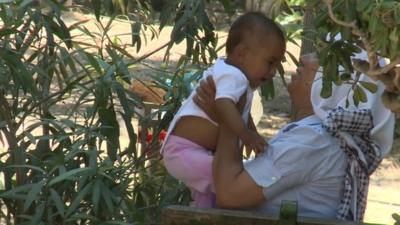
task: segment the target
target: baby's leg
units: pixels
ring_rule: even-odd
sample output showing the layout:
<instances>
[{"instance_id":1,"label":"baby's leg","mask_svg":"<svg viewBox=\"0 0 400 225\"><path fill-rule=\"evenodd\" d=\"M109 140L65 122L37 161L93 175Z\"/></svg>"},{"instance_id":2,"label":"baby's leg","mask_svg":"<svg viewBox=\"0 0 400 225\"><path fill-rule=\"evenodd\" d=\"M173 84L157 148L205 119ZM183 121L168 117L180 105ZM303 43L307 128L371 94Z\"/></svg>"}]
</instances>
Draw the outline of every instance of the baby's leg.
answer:
<instances>
[{"instance_id":1,"label":"baby's leg","mask_svg":"<svg viewBox=\"0 0 400 225\"><path fill-rule=\"evenodd\" d=\"M193 142L177 136L170 135L164 147L164 163L169 173L178 179L184 182L191 190L194 201L194 205L198 207L215 207L215 192L212 175L212 164L213 156L210 151L207 150Z\"/></svg>"},{"instance_id":2,"label":"baby's leg","mask_svg":"<svg viewBox=\"0 0 400 225\"><path fill-rule=\"evenodd\" d=\"M194 198L194 205L195 207L206 208L212 208L216 207L216 199L215 193L212 192L206 193L199 192L193 189L191 189L191 195L193 200Z\"/></svg>"}]
</instances>

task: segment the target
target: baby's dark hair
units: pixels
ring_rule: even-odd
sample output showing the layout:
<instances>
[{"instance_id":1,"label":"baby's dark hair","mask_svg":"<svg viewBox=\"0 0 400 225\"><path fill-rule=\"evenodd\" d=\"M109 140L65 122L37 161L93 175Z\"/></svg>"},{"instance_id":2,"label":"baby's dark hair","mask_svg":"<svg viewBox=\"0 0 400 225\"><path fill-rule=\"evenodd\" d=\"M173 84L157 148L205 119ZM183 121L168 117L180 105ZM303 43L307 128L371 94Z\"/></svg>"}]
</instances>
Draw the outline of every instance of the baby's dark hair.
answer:
<instances>
[{"instance_id":1,"label":"baby's dark hair","mask_svg":"<svg viewBox=\"0 0 400 225\"><path fill-rule=\"evenodd\" d=\"M232 25L229 32L226 44L226 51L228 55L235 49L237 45L243 41L247 35L259 35L257 34L265 35L263 34L272 35L276 35L280 39L281 39L284 44L285 40L285 36L281 28L272 20L260 12L248 12L238 18Z\"/></svg>"}]
</instances>

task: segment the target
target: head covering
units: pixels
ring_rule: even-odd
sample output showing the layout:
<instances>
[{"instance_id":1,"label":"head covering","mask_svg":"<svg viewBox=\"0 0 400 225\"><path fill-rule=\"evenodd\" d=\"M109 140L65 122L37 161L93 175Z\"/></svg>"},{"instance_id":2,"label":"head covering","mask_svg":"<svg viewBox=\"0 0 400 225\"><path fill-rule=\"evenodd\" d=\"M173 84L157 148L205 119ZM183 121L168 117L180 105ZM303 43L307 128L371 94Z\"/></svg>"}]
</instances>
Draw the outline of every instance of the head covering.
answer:
<instances>
[{"instance_id":1,"label":"head covering","mask_svg":"<svg viewBox=\"0 0 400 225\"><path fill-rule=\"evenodd\" d=\"M353 101L353 91L351 91L351 84L343 84L339 86L333 84L331 97L325 99L320 96L322 85L322 73L318 72L314 80L311 93L311 99L314 111L319 118L323 120L327 117L329 111L339 106L346 108L346 98L349 102L348 109L370 109L372 114L374 127L371 132L371 135L374 141L381 149L382 156L387 155L390 151L393 143L394 121L394 114L384 106L381 100L381 96L385 88L382 82L378 81L374 81L366 75L362 74L361 73L359 81L363 81L375 83L377 86L377 93L372 93L366 90L365 90L368 100L366 103L360 102L357 108ZM354 58L363 59L367 59L367 54L365 51L358 54L356 54ZM379 61L380 65L384 65L385 61L383 59ZM352 74L353 80L356 74ZM339 68L340 72L343 68Z\"/></svg>"},{"instance_id":2,"label":"head covering","mask_svg":"<svg viewBox=\"0 0 400 225\"><path fill-rule=\"evenodd\" d=\"M345 178L345 186L340 207L337 214L337 218L341 219L361 221L365 211L368 189L369 175L376 169L383 157L389 153L392 147L394 127L394 114L384 107L381 100L381 95L384 90L384 85L379 81L374 81L365 75L360 75L359 81L371 82L377 84L377 93L372 93L365 89L368 101L364 103L360 102L356 107L353 101L353 93L351 84L343 84L339 87L332 83L332 93L331 97L325 99L320 96L322 85L322 72L317 72L311 91L311 100L315 114L321 119L327 131L340 140L340 146L348 157L348 166ZM355 58L367 59L366 51L356 55ZM353 74L353 79L355 79L355 74ZM381 60L380 64L385 62ZM347 101L348 107L345 106ZM339 71L343 69L339 67Z\"/></svg>"}]
</instances>

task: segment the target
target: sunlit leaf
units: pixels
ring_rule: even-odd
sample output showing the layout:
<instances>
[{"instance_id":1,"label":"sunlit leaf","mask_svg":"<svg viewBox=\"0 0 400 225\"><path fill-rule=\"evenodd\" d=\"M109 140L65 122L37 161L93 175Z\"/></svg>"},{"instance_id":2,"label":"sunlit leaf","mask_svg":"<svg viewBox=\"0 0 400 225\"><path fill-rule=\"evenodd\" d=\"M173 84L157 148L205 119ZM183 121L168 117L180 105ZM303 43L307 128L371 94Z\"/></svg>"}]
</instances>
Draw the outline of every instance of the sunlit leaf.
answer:
<instances>
[{"instance_id":1,"label":"sunlit leaf","mask_svg":"<svg viewBox=\"0 0 400 225\"><path fill-rule=\"evenodd\" d=\"M368 98L367 100L367 96L365 92L361 87L357 85L358 86L356 86L354 91L357 92L358 92L359 100L362 102L367 102Z\"/></svg>"},{"instance_id":2,"label":"sunlit leaf","mask_svg":"<svg viewBox=\"0 0 400 225\"><path fill-rule=\"evenodd\" d=\"M376 93L377 89L377 85L375 83L363 81L359 81L359 82L361 85L363 87L370 91L372 93Z\"/></svg>"}]
</instances>

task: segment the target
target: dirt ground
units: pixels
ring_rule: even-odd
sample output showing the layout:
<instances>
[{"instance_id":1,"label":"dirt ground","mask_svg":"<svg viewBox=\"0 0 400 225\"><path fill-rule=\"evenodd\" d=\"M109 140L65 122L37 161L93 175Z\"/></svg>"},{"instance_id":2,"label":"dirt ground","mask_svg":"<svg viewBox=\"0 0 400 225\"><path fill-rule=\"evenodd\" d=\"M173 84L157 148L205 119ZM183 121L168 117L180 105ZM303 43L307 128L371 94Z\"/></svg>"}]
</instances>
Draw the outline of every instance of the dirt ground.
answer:
<instances>
[{"instance_id":1,"label":"dirt ground","mask_svg":"<svg viewBox=\"0 0 400 225\"><path fill-rule=\"evenodd\" d=\"M396 212L400 214L400 166L393 161L393 156L383 160L381 165L376 172L372 175L370 185L370 190L366 215L364 222L384 224L393 224L394 220L391 218L391 214ZM274 135L280 127L289 121L290 103L287 93L280 80L275 78L276 92L276 96L272 101L268 101L258 105L258 112L260 119L258 126L260 133L268 138ZM169 41L171 28L167 27L160 33L159 38L147 43L147 45L143 46L139 53L132 49L127 49L131 54L139 56L151 51ZM114 21L111 33L116 35L120 33L119 38L124 42L130 41L130 35L126 35L130 30L130 24L120 21ZM66 18L69 23L79 20L86 19L92 20L85 25L89 31L97 31L93 17L76 13L70 13ZM184 54L185 45L181 44L171 49L170 60L177 60L180 55ZM160 52L151 56L150 60L160 62L164 56L164 52ZM299 50L295 45L289 45L287 49L297 55ZM223 43L227 33L222 31L217 33L221 39L219 43ZM286 64L285 69L290 72L295 71L294 65ZM395 147L394 152L400 152L399 148ZM123 145L127 142L122 140Z\"/></svg>"}]
</instances>

